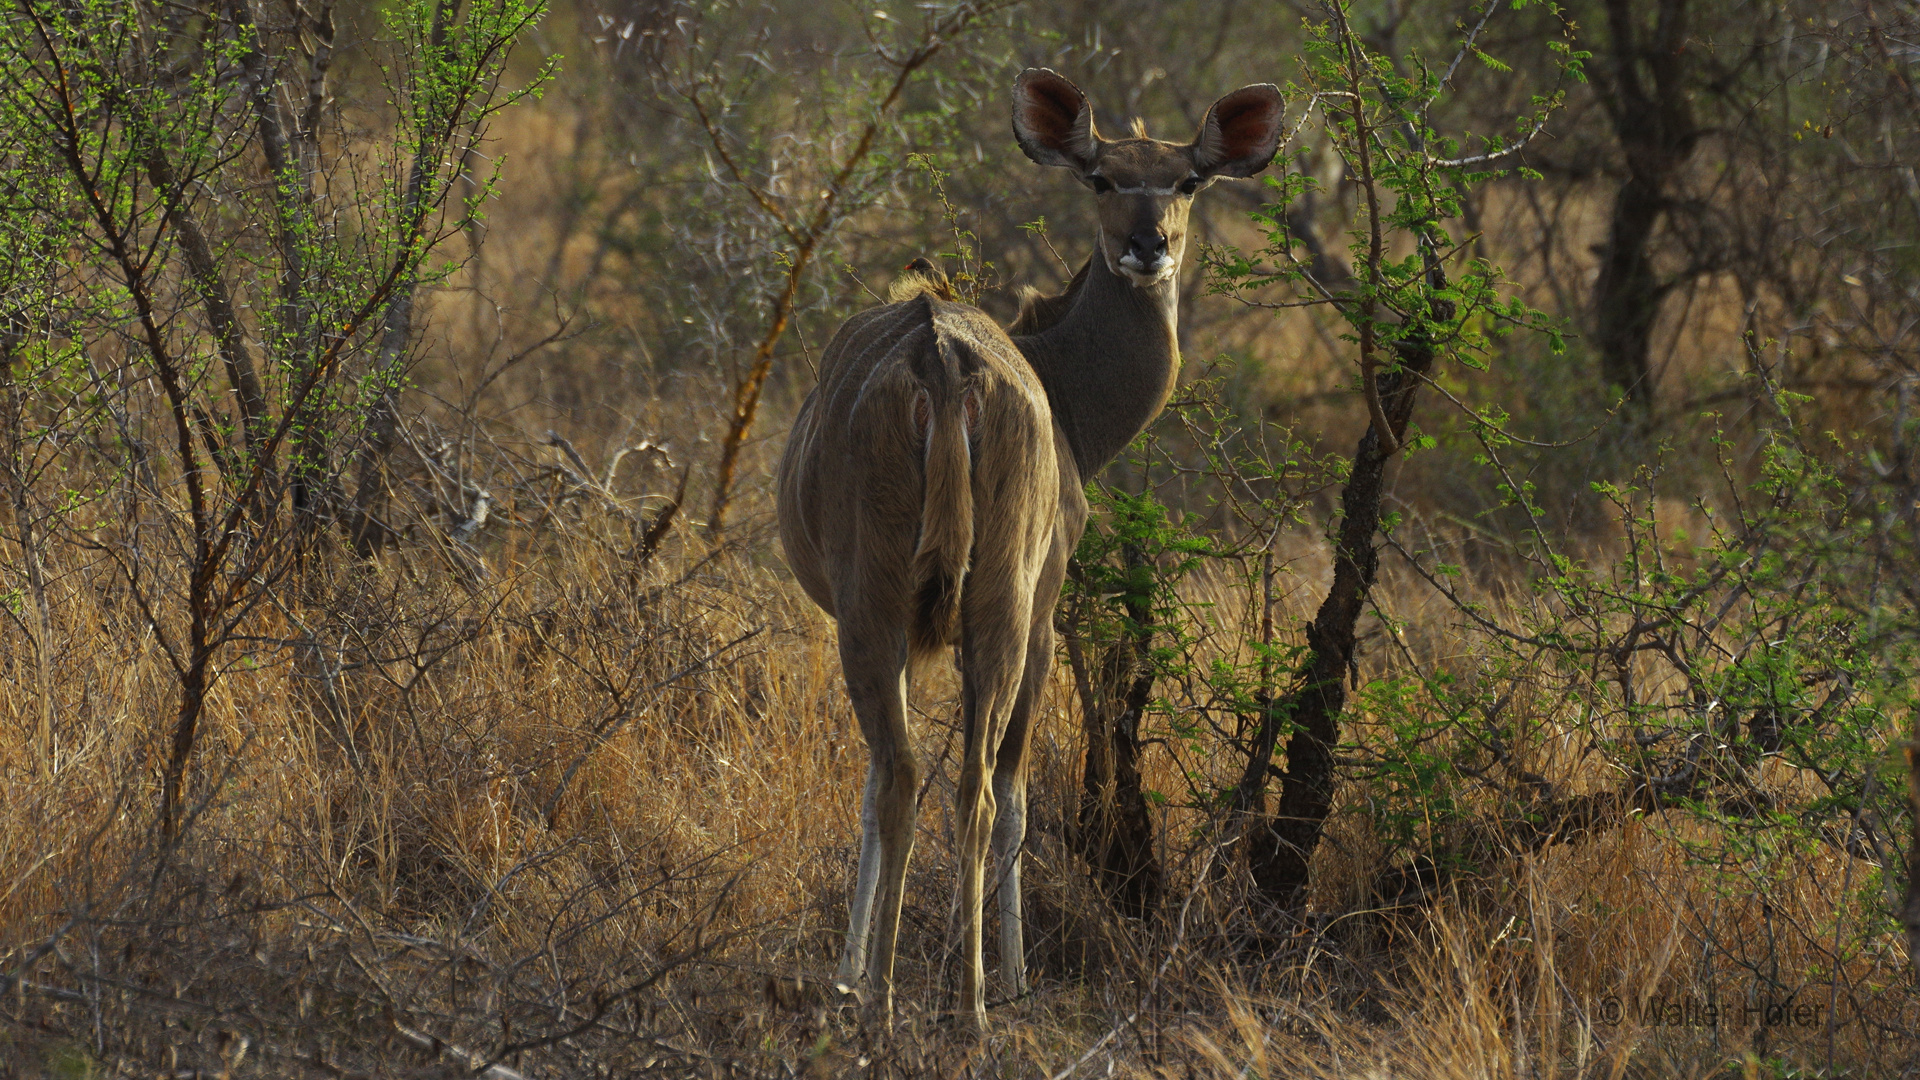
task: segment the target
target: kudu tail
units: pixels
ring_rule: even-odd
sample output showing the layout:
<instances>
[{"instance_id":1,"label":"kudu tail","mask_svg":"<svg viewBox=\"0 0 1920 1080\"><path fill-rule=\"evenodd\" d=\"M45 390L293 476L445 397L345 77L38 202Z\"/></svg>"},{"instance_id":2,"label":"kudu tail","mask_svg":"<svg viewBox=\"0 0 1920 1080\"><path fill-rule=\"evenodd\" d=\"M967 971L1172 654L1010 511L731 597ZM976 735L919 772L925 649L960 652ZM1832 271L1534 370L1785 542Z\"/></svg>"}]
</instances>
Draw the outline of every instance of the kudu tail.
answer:
<instances>
[{"instance_id":1,"label":"kudu tail","mask_svg":"<svg viewBox=\"0 0 1920 1080\"><path fill-rule=\"evenodd\" d=\"M924 486L920 536L912 564L915 609L910 632L910 652L919 657L960 641L962 591L969 566L974 537L971 441L977 427L981 401L970 377L978 364L964 345L938 338L932 355L924 357L916 372L922 387L915 400L915 428L921 438L924 457Z\"/></svg>"}]
</instances>

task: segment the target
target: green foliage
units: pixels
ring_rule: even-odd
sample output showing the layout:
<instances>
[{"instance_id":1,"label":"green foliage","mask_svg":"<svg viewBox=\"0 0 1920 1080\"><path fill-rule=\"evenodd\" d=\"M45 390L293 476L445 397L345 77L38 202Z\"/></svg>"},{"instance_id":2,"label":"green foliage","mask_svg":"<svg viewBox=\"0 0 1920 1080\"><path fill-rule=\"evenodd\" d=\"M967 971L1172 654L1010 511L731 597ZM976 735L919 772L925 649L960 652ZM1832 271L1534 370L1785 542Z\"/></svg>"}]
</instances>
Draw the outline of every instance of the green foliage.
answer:
<instances>
[{"instance_id":1,"label":"green foliage","mask_svg":"<svg viewBox=\"0 0 1920 1080\"><path fill-rule=\"evenodd\" d=\"M1229 797L1232 789L1208 763L1224 752L1228 762L1275 706L1275 688L1300 657L1272 616L1280 594L1288 587L1289 570L1275 561L1274 546L1286 530L1304 525L1311 503L1337 481L1348 463L1337 455L1319 455L1283 425L1244 421L1228 401L1231 368L1222 368L1186 390L1173 416L1138 439L1125 460L1140 480L1092 481L1086 489L1093 514L1075 556L1058 615L1074 636L1102 649L1144 641L1138 677L1151 678L1156 690L1140 723L1139 741L1162 743L1181 760L1184 792L1146 792L1149 801L1213 810ZM1190 504L1202 500L1212 504L1209 513L1169 510L1169 497Z\"/></svg>"},{"instance_id":2,"label":"green foliage","mask_svg":"<svg viewBox=\"0 0 1920 1080\"><path fill-rule=\"evenodd\" d=\"M267 348L258 372L286 411L326 415L345 402L330 380L315 381L316 365L339 364L372 342L389 299L420 282L444 279L456 262L422 268L443 239L478 223L496 178L465 177L461 159L494 113L537 91L556 69L552 57L522 86L502 86L508 50L545 12L538 0L498 0L464 5L414 0L385 8L394 131L367 163L358 148L327 153L314 129L263 191L250 174L264 148L253 95L273 95L272 86L254 89L278 64L251 23L208 11L183 23L143 3L131 19L124 0L35 1L0 15L0 132L0 215L0 285L9 312L40 311L31 348L65 353L69 377L77 377L81 344L116 327L147 325L134 361L181 368L183 395L212 394L201 410L212 433L227 441L238 428L217 386L216 328L200 318L174 319L199 307L215 286L255 318ZM217 265L204 274L184 266L179 225L190 214L213 246ZM219 235L276 221L275 243L264 248ZM362 401L400 382L401 373L389 365L369 371ZM452 200L457 212L437 217Z\"/></svg>"},{"instance_id":3,"label":"green foliage","mask_svg":"<svg viewBox=\"0 0 1920 1080\"><path fill-rule=\"evenodd\" d=\"M1485 703L1456 722L1445 740L1454 770L1526 806L1544 806L1564 796L1539 790L1526 762L1556 739L1582 748L1560 769L1610 777L1623 803L1653 812L1647 819L1745 898L1796 889L1807 861L1825 846L1878 866L1886 911L1897 907L1899 847L1909 813L1898 747L1918 703L1912 677L1920 628L1909 603L1884 587L1890 551L1872 535L1888 508L1867 503L1795 428L1792 402L1773 393L1778 418L1746 455L1709 415L1721 470L1718 491L1699 494L1688 507L1656 496L1663 468L1658 458L1622 481L1593 480L1620 531L1619 546L1579 553L1556 539L1494 418L1479 422L1480 459L1503 499L1532 525L1513 553L1528 570L1529 602L1502 611L1472 602L1461 590L1461 573L1437 558L1448 543L1430 532L1425 546L1401 550L1475 627L1471 669ZM1445 707L1436 670L1422 703L1383 712L1387 718ZM1405 820L1431 808L1417 790L1401 794L1390 816ZM1529 736L1504 706L1518 700L1540 719Z\"/></svg>"},{"instance_id":4,"label":"green foliage","mask_svg":"<svg viewBox=\"0 0 1920 1080\"><path fill-rule=\"evenodd\" d=\"M1295 205L1319 186L1306 168L1266 179L1272 199L1251 216L1267 240L1258 251L1206 248L1210 291L1237 296L1272 285L1286 286L1299 298L1282 306L1330 305L1348 325L1341 338L1357 346L1363 372L1378 356L1382 375L1399 369L1401 348L1416 342L1470 368L1485 368L1492 340L1518 328L1544 334L1557 354L1564 347L1562 326L1509 291L1501 268L1482 258L1458 259L1472 240L1457 240L1447 227L1461 218L1467 193L1507 176L1519 164L1517 155L1565 102L1564 84L1579 80L1587 53L1570 47L1572 29L1555 5L1548 8L1561 19L1563 39L1553 42L1562 87L1532 96L1529 110L1516 119L1516 138L1452 136L1437 129L1431 115L1464 55L1489 60L1470 33L1459 45L1459 53L1444 71L1436 71L1417 49L1398 59L1374 52L1347 30L1344 4L1332 20L1308 24L1302 82L1287 85L1288 96L1308 102L1299 129L1318 117L1319 128L1365 195L1347 245L1357 274L1351 283L1318 280L1306 240L1288 224ZM1435 271L1457 260L1463 264L1441 279ZM1412 250L1396 259L1394 249Z\"/></svg>"},{"instance_id":5,"label":"green foliage","mask_svg":"<svg viewBox=\"0 0 1920 1080\"><path fill-rule=\"evenodd\" d=\"M1212 553L1210 540L1189 532L1179 515L1173 514L1150 493L1133 494L1094 482L1088 485L1089 504L1099 513L1083 535L1074 557L1081 570L1072 589L1094 603L1096 632L1107 630L1106 621L1113 621L1112 632L1127 634L1170 628L1178 615L1178 585Z\"/></svg>"},{"instance_id":6,"label":"green foliage","mask_svg":"<svg viewBox=\"0 0 1920 1080\"><path fill-rule=\"evenodd\" d=\"M957 262L957 269L948 275L957 297L965 303L978 303L983 293L995 286L995 265L982 255L978 235L963 222L965 211L952 201L946 187L947 172L938 165L934 156L926 154L908 155L908 162L920 169L940 206L953 245L952 249L939 252L933 257Z\"/></svg>"}]
</instances>

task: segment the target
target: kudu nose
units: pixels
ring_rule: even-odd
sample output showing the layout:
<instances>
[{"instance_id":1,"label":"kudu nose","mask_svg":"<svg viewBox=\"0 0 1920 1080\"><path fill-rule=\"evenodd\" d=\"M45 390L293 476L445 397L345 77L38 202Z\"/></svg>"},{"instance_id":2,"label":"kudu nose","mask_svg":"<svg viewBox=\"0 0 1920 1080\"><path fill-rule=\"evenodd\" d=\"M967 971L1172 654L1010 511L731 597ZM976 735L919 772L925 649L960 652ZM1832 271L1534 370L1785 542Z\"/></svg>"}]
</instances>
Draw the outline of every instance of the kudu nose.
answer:
<instances>
[{"instance_id":1,"label":"kudu nose","mask_svg":"<svg viewBox=\"0 0 1920 1080\"><path fill-rule=\"evenodd\" d=\"M1166 235L1157 228L1137 231L1130 236L1130 252L1144 265L1150 267L1156 264L1167 253L1168 241Z\"/></svg>"}]
</instances>

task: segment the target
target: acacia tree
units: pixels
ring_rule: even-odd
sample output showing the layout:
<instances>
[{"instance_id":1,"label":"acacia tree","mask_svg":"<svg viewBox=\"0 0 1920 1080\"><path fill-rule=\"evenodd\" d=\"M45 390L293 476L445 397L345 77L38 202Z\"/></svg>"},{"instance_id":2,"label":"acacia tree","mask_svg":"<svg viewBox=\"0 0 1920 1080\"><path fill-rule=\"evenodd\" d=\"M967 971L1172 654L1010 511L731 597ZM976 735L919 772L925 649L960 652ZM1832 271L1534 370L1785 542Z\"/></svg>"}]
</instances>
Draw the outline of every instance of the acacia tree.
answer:
<instances>
[{"instance_id":1,"label":"acacia tree","mask_svg":"<svg viewBox=\"0 0 1920 1080\"><path fill-rule=\"evenodd\" d=\"M1553 330L1521 305L1497 300L1490 266L1473 263L1443 278L1451 238L1437 228L1458 206L1429 194L1429 178L1464 165L1447 189L1468 189L1508 146L1459 157L1406 102L1429 103L1417 57L1399 75L1366 54L1336 12L1321 87L1359 206L1351 287L1331 288L1285 233L1285 205L1267 211L1272 270L1250 259L1222 259L1217 267L1231 285L1285 278L1304 285L1299 301L1333 304L1350 326L1370 426L1351 462L1335 530L1333 584L1308 629L1292 687L1271 699L1233 800L1256 884L1274 902L1297 909L1339 777L1367 776L1368 816L1404 859L1375 881L1389 902L1432 890L1455 872L1595 835L1657 811L1671 839L1718 872L1758 919L1778 920L1809 856L1824 848L1847 867L1830 909L1837 930L1818 934L1829 990L1865 1013L1880 1006L1839 972L1874 955L1896 918L1915 926L1911 857L1905 855L1911 762L1897 759L1913 710L1912 526L1905 333L1912 290L1890 285L1890 247L1862 254L1846 279L1866 296L1848 308L1799 285L1831 256L1782 254L1752 279L1742 343L1750 369L1734 392L1754 404L1743 440L1715 415L1689 447L1718 474L1686 491L1705 530L1688 536L1658 496L1672 452L1657 452L1619 479L1589 477L1585 487L1604 505L1623 539L1587 553L1555 533L1530 471L1566 447L1519 438L1498 406L1471 407L1451 393L1435 361L1479 363L1488 331L1507 324ZM1424 384L1456 406L1499 513L1520 525L1501 547L1531 602L1497 610L1470 599L1445 525L1412 544L1380 508L1383 466L1396 447L1425 445L1407 424L1414 393ZM1854 336L1891 377L1892 407L1846 438L1810 426L1806 399L1782 386L1799 365L1794 341L1766 337L1757 310L1796 295L1808 304L1796 314ZM1355 629L1378 573L1380 537L1453 606L1471 649L1471 662L1399 660L1400 671L1361 685ZM1881 68L1831 113L1836 136L1908 94L1895 69ZM1704 952L1749 972L1780 961L1773 942L1722 938L1698 927ZM1854 200L1801 192L1826 201L1820 227L1852 238ZM1384 261L1380 221L1408 230L1412 255ZM1538 767L1571 727L1578 747L1549 770ZM1580 791L1577 766L1587 763L1616 782ZM1378 744L1341 720L1357 703ZM1267 777L1281 781L1278 807L1266 813ZM1854 61L1872 57L1873 33L1861 34ZM1906 217L1882 212L1882 229ZM1566 71L1585 57L1565 52Z\"/></svg>"},{"instance_id":2,"label":"acacia tree","mask_svg":"<svg viewBox=\"0 0 1920 1080\"><path fill-rule=\"evenodd\" d=\"M1280 199L1255 214L1270 243L1256 254L1215 253L1216 288L1241 293L1272 284L1292 284L1300 299L1277 306L1330 305L1348 325L1356 362L1355 385L1369 422L1348 464L1332 535L1334 574L1328 592L1305 630L1305 648L1287 688L1262 694L1258 726L1245 744L1243 773L1231 797L1234 833L1244 837L1249 869L1260 892L1286 910L1298 907L1309 881L1309 866L1334 800L1341 719L1357 654L1356 630L1378 576L1385 476L1389 461L1411 445L1431 445L1410 427L1419 392L1448 362L1483 367L1490 336L1521 326L1554 333L1540 314L1500 295L1501 271L1485 260L1469 259L1460 270L1447 269L1464 247L1446 228L1463 214L1463 193L1493 178L1544 125L1563 100L1563 87L1536 96L1511 135L1464 139L1443 135L1431 115L1462 64L1483 56L1477 38L1500 5L1489 1L1459 38L1448 66L1436 71L1417 52L1401 60L1379 53L1352 28L1346 3L1332 3L1308 40L1305 85L1294 89L1343 161L1358 207L1349 249L1355 269L1337 281L1323 280L1314 267L1326 260L1300 239L1290 221L1290 207L1314 182L1298 173L1278 180ZM1561 38L1547 42L1564 83L1578 78L1586 55L1571 48L1571 25L1560 23ZM1269 813L1265 795L1274 755L1284 745L1286 761L1277 805ZM1396 242L1412 252L1396 258Z\"/></svg>"},{"instance_id":3,"label":"acacia tree","mask_svg":"<svg viewBox=\"0 0 1920 1080\"><path fill-rule=\"evenodd\" d=\"M54 311L20 302L33 274L9 278L7 352L12 391L35 399L16 412L40 424L62 415L62 396L80 379L91 402L88 437L68 442L71 468L108 469L111 512L89 516L69 537L114 562L178 685L159 797L163 832L177 832L188 803L187 776L207 696L244 621L270 594L298 549L296 520L323 521L340 509L323 494L335 487L330 445L366 431L371 461L381 459L412 326L408 314L417 283L450 269L429 261L438 242L479 210L485 190L455 201L458 164L491 115L528 91L500 85L509 48L543 13L538 0L409 0L386 10L392 126L376 144L356 143L329 112L327 82L333 30L331 5L288 5L288 22L268 24L249 3L14 0L0 22L0 128L8 132L0 192L10 250L58 250L62 262L34 286L62 299ZM34 534L16 509L16 529L26 547ZM357 500L365 514L379 501L366 489Z\"/></svg>"}]
</instances>

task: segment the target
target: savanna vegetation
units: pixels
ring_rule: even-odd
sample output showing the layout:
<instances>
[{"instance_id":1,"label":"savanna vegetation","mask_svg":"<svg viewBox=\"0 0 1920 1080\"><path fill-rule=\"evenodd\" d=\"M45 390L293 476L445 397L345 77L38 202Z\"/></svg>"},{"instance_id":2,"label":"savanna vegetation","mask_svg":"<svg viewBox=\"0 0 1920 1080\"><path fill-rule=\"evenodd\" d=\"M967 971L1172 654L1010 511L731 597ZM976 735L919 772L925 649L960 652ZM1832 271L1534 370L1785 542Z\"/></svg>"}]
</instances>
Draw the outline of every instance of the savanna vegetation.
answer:
<instances>
[{"instance_id":1,"label":"savanna vegetation","mask_svg":"<svg viewBox=\"0 0 1920 1080\"><path fill-rule=\"evenodd\" d=\"M1361 1076L1426 1077L1905 1076L1920 1072L1919 750L1920 7L1909 0L1425 0L856 4L653 0L6 0L0 23L0 1076ZM914 691L924 785L891 1018L829 991L858 850L864 750L842 686L833 626L787 576L772 525L772 467L827 339L922 255L987 312L1011 320L1024 287L1056 293L1091 251L1093 195L1022 157L1008 131L1007 88L1025 66L1052 67L1089 92L1101 129L1185 141L1220 93L1272 81L1288 98L1287 139L1261 179L1218 184L1195 202L1178 325L1185 372L1166 414L1087 489L1095 513L1057 608L1061 653L1035 744L1026 868L1030 993L993 1001L985 1034L953 1021L955 679L936 669Z\"/></svg>"}]
</instances>

